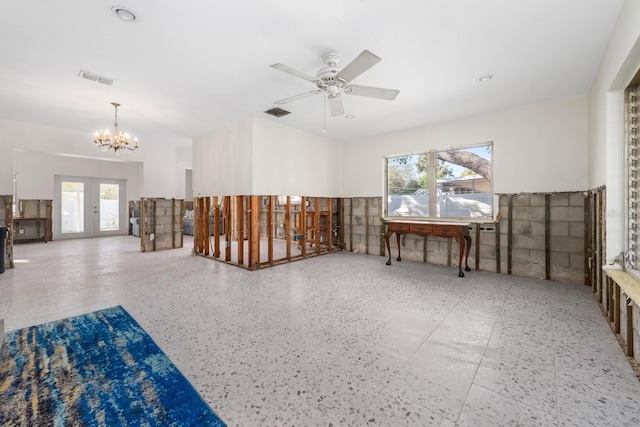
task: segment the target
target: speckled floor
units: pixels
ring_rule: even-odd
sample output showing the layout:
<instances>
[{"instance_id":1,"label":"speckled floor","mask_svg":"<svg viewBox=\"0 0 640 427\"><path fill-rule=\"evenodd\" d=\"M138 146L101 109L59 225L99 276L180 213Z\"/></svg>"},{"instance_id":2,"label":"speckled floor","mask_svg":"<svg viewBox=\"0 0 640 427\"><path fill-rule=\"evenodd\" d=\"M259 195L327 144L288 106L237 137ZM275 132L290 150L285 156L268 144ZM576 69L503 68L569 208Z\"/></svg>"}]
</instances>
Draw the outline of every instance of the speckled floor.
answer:
<instances>
[{"instance_id":1,"label":"speckled floor","mask_svg":"<svg viewBox=\"0 0 640 427\"><path fill-rule=\"evenodd\" d=\"M474 271L459 279L454 268L403 261L386 267L384 257L346 253L332 254L253 272L189 254L193 243L187 237L184 249L152 253L139 253L139 239L129 236L15 245L16 268L0 275L0 316L10 330L120 304L134 316L229 426L338 426L363 425L520 426L634 426L640 424L640 385L587 287Z\"/></svg>"}]
</instances>

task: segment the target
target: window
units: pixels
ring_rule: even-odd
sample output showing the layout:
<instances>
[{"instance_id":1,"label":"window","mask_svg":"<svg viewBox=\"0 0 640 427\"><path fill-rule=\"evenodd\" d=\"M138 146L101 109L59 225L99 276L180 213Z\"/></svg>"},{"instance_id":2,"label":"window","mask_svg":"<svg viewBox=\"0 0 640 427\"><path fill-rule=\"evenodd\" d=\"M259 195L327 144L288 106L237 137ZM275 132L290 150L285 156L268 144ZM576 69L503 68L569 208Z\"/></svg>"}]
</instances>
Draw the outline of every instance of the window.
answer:
<instances>
[{"instance_id":1,"label":"window","mask_svg":"<svg viewBox=\"0 0 640 427\"><path fill-rule=\"evenodd\" d=\"M493 216L492 211L492 143L482 145L457 149L433 151L416 154L389 157L385 158L386 198L385 217L434 218L491 220Z\"/></svg>"}]
</instances>

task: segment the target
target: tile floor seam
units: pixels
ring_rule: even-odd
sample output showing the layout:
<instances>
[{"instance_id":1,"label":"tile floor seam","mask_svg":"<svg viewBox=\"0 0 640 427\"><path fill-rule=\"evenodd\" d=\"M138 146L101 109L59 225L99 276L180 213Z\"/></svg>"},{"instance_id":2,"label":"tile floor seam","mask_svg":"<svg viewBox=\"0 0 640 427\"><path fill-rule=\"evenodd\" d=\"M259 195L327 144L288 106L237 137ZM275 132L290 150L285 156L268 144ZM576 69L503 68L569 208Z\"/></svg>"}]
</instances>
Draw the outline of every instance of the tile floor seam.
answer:
<instances>
[{"instance_id":1,"label":"tile floor seam","mask_svg":"<svg viewBox=\"0 0 640 427\"><path fill-rule=\"evenodd\" d=\"M489 344L494 333L498 322L500 318L498 318L494 323L490 336L488 338L483 350L482 355L476 367L475 372L472 379L471 384L466 394L462 405L454 422L458 422L458 421L467 401L470 391L471 393L471 388L475 385L481 387L475 383L475 380L483 360Z\"/></svg>"}]
</instances>

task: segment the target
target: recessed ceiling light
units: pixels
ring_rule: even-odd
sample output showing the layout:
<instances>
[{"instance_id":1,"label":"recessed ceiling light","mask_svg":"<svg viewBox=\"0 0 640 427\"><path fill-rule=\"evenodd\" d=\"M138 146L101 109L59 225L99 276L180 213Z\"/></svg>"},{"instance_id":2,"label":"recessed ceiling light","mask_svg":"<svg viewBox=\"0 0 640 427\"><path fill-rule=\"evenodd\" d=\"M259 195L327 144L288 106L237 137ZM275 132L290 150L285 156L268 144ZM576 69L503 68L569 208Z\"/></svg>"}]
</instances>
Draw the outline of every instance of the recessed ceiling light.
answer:
<instances>
[{"instance_id":1,"label":"recessed ceiling light","mask_svg":"<svg viewBox=\"0 0 640 427\"><path fill-rule=\"evenodd\" d=\"M116 16L125 21L129 22L133 22L137 20L137 17L135 13L129 9L125 8L121 6L113 6L111 10Z\"/></svg>"},{"instance_id":2,"label":"recessed ceiling light","mask_svg":"<svg viewBox=\"0 0 640 427\"><path fill-rule=\"evenodd\" d=\"M348 119L354 119L355 117L355 115L351 114L345 115L345 118Z\"/></svg>"},{"instance_id":3,"label":"recessed ceiling light","mask_svg":"<svg viewBox=\"0 0 640 427\"><path fill-rule=\"evenodd\" d=\"M484 75L478 78L477 77L477 82L487 82L493 79L494 77L494 75L490 74L486 74L488 75Z\"/></svg>"}]
</instances>

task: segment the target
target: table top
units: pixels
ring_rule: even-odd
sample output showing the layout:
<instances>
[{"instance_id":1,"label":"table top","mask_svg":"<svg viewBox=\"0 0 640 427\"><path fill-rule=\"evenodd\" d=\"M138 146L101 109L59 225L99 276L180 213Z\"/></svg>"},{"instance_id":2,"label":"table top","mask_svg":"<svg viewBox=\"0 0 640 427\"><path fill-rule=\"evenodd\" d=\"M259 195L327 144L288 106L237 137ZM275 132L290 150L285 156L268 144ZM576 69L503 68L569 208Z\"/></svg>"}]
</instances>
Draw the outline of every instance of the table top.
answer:
<instances>
[{"instance_id":1,"label":"table top","mask_svg":"<svg viewBox=\"0 0 640 427\"><path fill-rule=\"evenodd\" d=\"M433 225L456 226L469 226L471 223L463 222L444 222L440 221L420 220L416 220L394 219L384 219L385 223L391 223L414 224L426 224Z\"/></svg>"}]
</instances>

